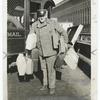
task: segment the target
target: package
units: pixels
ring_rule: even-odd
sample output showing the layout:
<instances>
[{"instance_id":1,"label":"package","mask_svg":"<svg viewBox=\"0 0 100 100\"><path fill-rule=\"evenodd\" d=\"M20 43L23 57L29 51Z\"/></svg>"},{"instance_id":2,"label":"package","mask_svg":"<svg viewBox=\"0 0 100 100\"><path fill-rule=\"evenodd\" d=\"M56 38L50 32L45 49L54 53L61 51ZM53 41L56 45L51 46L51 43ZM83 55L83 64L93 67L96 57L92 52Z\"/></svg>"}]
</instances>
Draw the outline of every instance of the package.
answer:
<instances>
[{"instance_id":1,"label":"package","mask_svg":"<svg viewBox=\"0 0 100 100\"><path fill-rule=\"evenodd\" d=\"M65 42L63 36L61 36L60 39L60 46L59 51L63 53L64 53L66 49L64 48L66 48L65 45L66 47Z\"/></svg>"},{"instance_id":2,"label":"package","mask_svg":"<svg viewBox=\"0 0 100 100\"><path fill-rule=\"evenodd\" d=\"M64 60L68 66L72 69L76 69L76 68L78 65L78 61L79 57L75 51L73 47L71 47L67 52L65 56Z\"/></svg>"},{"instance_id":3,"label":"package","mask_svg":"<svg viewBox=\"0 0 100 100\"><path fill-rule=\"evenodd\" d=\"M61 69L62 65L66 64L65 63L64 61L65 55L65 53L60 53L62 54L58 54L55 62L55 69Z\"/></svg>"},{"instance_id":4,"label":"package","mask_svg":"<svg viewBox=\"0 0 100 100\"><path fill-rule=\"evenodd\" d=\"M33 62L31 58L26 57L26 74L32 74L33 72Z\"/></svg>"},{"instance_id":5,"label":"package","mask_svg":"<svg viewBox=\"0 0 100 100\"><path fill-rule=\"evenodd\" d=\"M16 63L19 75L22 76L26 74L32 74L33 72L33 63L32 59L24 56L25 55L20 53L17 58Z\"/></svg>"},{"instance_id":6,"label":"package","mask_svg":"<svg viewBox=\"0 0 100 100\"><path fill-rule=\"evenodd\" d=\"M26 71L26 60L24 55L20 53L17 58L16 63L19 74L20 75L25 75Z\"/></svg>"},{"instance_id":7,"label":"package","mask_svg":"<svg viewBox=\"0 0 100 100\"><path fill-rule=\"evenodd\" d=\"M35 33L32 33L28 34L26 41L26 45L25 49L30 50L31 50L36 47L37 37Z\"/></svg>"}]
</instances>

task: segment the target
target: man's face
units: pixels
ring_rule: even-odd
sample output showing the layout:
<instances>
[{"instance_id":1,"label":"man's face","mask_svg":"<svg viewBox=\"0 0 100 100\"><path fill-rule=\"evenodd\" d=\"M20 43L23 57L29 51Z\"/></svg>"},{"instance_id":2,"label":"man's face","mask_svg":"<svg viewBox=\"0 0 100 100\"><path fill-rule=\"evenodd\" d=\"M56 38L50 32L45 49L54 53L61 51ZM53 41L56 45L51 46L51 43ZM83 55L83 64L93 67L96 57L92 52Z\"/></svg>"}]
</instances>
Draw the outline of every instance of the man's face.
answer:
<instances>
[{"instance_id":1,"label":"man's face","mask_svg":"<svg viewBox=\"0 0 100 100\"><path fill-rule=\"evenodd\" d=\"M45 22L47 17L45 16L47 15L40 17L38 18L41 23L44 23Z\"/></svg>"}]
</instances>

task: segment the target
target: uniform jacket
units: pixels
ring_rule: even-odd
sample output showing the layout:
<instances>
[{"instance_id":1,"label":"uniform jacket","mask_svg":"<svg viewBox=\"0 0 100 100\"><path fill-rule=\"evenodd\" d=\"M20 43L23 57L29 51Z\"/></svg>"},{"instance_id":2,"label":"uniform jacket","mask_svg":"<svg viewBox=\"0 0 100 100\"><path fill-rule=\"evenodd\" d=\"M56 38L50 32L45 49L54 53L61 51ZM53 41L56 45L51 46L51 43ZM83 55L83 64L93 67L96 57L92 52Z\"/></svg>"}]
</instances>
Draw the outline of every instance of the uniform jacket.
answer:
<instances>
[{"instance_id":1,"label":"uniform jacket","mask_svg":"<svg viewBox=\"0 0 100 100\"><path fill-rule=\"evenodd\" d=\"M57 54L57 50L58 46L59 38L61 35L64 36L64 40L66 44L68 42L68 38L67 34L61 26L60 27L58 23L53 21L49 19L47 19L45 23L42 24L38 21L34 23L33 24L31 29L30 32L35 33L36 33L37 37L37 48L39 49L40 55L44 56L42 57L46 57L50 56L55 55Z\"/></svg>"}]
</instances>

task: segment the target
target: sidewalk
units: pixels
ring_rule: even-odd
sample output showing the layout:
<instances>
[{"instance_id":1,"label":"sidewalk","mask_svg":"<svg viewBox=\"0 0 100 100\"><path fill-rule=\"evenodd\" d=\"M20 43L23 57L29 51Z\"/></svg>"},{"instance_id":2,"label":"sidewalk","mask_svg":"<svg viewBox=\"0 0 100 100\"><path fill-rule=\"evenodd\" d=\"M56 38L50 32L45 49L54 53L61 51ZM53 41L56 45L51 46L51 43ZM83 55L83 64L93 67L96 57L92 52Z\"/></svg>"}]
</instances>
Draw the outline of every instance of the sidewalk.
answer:
<instances>
[{"instance_id":1,"label":"sidewalk","mask_svg":"<svg viewBox=\"0 0 100 100\"><path fill-rule=\"evenodd\" d=\"M9 72L8 76L8 98L9 98L8 100L47 100L48 96L52 99L49 100L56 100L56 96L57 98L59 95L59 99L57 100L85 100L90 100L90 80L78 67L77 69L72 71L71 69L67 68L66 69L62 69L61 80L57 80L56 83L56 92L54 96L50 96L48 92L49 91L41 91L39 90L41 87L42 86L40 80L37 78L34 79L29 82L21 83L18 81L17 73L10 74ZM41 99L37 99L37 96L44 96L45 98L46 99L42 99L42 97L39 98ZM64 98L65 96L65 99Z\"/></svg>"}]
</instances>

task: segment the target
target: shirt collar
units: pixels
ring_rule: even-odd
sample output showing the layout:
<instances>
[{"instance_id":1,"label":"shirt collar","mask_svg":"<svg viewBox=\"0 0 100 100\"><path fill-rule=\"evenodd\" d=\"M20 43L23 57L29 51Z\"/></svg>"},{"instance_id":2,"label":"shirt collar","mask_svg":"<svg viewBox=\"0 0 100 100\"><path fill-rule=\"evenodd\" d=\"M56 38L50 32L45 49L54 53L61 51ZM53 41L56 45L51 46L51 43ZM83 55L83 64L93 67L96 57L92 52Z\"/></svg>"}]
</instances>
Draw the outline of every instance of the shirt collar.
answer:
<instances>
[{"instance_id":1,"label":"shirt collar","mask_svg":"<svg viewBox=\"0 0 100 100\"><path fill-rule=\"evenodd\" d=\"M40 28L45 27L43 26L47 26L48 23L49 25L49 20L47 18L46 22L42 23L42 24L38 21L37 27Z\"/></svg>"}]
</instances>

